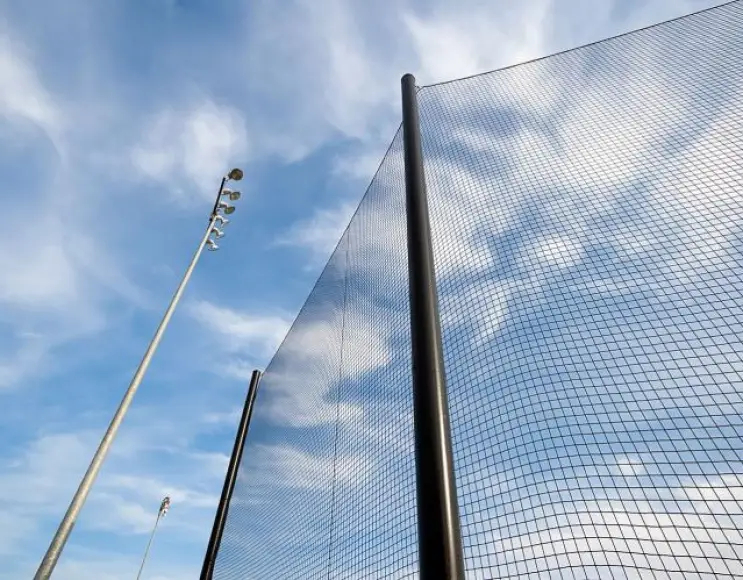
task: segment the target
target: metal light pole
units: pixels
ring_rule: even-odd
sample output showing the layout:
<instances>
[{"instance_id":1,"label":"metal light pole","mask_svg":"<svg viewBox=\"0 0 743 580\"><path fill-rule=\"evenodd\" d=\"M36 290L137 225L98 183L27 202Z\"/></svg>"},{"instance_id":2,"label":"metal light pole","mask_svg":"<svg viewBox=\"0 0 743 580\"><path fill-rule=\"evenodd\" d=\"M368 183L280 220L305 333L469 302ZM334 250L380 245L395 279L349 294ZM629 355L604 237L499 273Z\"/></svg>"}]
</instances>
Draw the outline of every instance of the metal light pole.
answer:
<instances>
[{"instance_id":1,"label":"metal light pole","mask_svg":"<svg viewBox=\"0 0 743 580\"><path fill-rule=\"evenodd\" d=\"M170 500L169 496L166 496L161 503L156 520L149 538L137 576L135 580L140 580L141 575L145 565L150 549L154 536L161 518L165 516L170 506Z\"/></svg>"},{"instance_id":2,"label":"metal light pole","mask_svg":"<svg viewBox=\"0 0 743 580\"><path fill-rule=\"evenodd\" d=\"M220 238L225 234L215 224L225 224L229 221L221 214L232 214L235 208L221 199L227 195L232 202L240 198L240 192L225 189L225 185L228 180L242 180L243 172L239 169L234 169L222 179L206 230L196 251L182 278L160 323L134 375L116 412L113 417L69 506L34 576L34 580L49 580L63 549L121 424L127 412L172 316L205 246L210 250L217 250L218 246L211 237Z\"/></svg>"}]
</instances>

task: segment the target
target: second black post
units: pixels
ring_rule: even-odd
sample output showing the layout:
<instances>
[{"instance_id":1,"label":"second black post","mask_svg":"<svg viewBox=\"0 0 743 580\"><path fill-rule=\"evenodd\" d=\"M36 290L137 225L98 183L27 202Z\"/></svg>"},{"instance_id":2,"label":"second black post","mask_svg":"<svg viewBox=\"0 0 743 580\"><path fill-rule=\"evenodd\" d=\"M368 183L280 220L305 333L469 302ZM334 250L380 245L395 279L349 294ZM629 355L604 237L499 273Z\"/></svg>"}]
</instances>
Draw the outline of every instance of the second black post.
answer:
<instances>
[{"instance_id":1,"label":"second black post","mask_svg":"<svg viewBox=\"0 0 743 580\"><path fill-rule=\"evenodd\" d=\"M215 565L228 513L230 503L242 457L251 417L261 375L260 371L254 370L252 374L242 414L236 435L234 444L215 518L200 576L200 580L211 580L213 575Z\"/></svg>"}]
</instances>

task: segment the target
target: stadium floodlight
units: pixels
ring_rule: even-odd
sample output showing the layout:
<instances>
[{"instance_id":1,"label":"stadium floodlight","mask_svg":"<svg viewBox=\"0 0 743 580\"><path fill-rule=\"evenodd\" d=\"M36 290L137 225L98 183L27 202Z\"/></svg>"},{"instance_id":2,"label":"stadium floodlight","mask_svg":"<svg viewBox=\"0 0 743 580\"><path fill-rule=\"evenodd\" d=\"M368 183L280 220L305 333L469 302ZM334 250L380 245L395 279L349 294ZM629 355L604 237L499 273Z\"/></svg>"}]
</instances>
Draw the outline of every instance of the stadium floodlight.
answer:
<instances>
[{"instance_id":1,"label":"stadium floodlight","mask_svg":"<svg viewBox=\"0 0 743 580\"><path fill-rule=\"evenodd\" d=\"M228 196L231 201L235 201L239 200L241 196L241 192L239 191L232 190L224 188L222 195L224 195Z\"/></svg>"},{"instance_id":2,"label":"stadium floodlight","mask_svg":"<svg viewBox=\"0 0 743 580\"><path fill-rule=\"evenodd\" d=\"M77 489L34 576L34 580L49 580L81 511L122 422L141 383L157 348L205 247L210 251L217 251L219 247L211 236L221 238L224 234L216 225L225 225L230 221L219 212L229 215L235 211L235 207L221 200L225 194L233 201L239 199L241 193L225 189L225 183L229 180L239 181L243 176L242 170L235 168L222 178L212 211L209 216L209 222L200 244L184 274L146 351L127 389L123 398L97 448L88 468Z\"/></svg>"},{"instance_id":3,"label":"stadium floodlight","mask_svg":"<svg viewBox=\"0 0 743 580\"><path fill-rule=\"evenodd\" d=\"M222 201L220 201L217 206L217 210L222 210L224 214L229 215L230 215L235 212L235 207L230 205L226 202Z\"/></svg>"},{"instance_id":4,"label":"stadium floodlight","mask_svg":"<svg viewBox=\"0 0 743 580\"><path fill-rule=\"evenodd\" d=\"M167 513L169 509L171 501L169 496L165 496L160 505L155 523L150 535L148 543L144 553L136 579L136 580L140 580L152 543L160 521Z\"/></svg>"},{"instance_id":5,"label":"stadium floodlight","mask_svg":"<svg viewBox=\"0 0 743 580\"><path fill-rule=\"evenodd\" d=\"M238 168L234 168L228 173L227 178L228 179L235 181L240 181L243 177L243 172L242 170Z\"/></svg>"}]
</instances>

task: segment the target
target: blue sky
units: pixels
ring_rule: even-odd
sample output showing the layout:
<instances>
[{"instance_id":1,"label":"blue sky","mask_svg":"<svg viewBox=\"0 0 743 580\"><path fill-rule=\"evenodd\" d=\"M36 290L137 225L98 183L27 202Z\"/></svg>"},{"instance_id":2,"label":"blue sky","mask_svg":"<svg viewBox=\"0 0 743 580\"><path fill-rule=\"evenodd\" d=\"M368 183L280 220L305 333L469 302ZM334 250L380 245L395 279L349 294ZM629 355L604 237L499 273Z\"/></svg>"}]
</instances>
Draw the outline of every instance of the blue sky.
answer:
<instances>
[{"instance_id":1,"label":"blue sky","mask_svg":"<svg viewBox=\"0 0 743 580\"><path fill-rule=\"evenodd\" d=\"M56 578L132 578L161 497L169 492L174 502L154 545L148 579L193 577L199 569L250 369L265 366L308 294L395 133L399 120L399 77L412 71L423 85L519 62L716 4L708 1L575 1L379 3L324 1L270 3L145 1L136 3L88 2L0 2L0 172L4 182L0 203L8 234L0 253L0 552L0 578L30 577L201 233L220 175L235 164L245 169L244 194L219 252L205 254L63 557ZM315 426L326 419L286 411L302 407L302 394L290 379L275 388L277 400L258 434L265 443L284 429ZM371 366L351 367L360 376L384 363L393 369L388 338L369 343L364 329L376 310L360 303L350 327L358 329L358 343L348 348L378 353ZM572 263L584 250L545 225L548 236L535 242L530 254ZM263 467L270 473L310 459L267 452ZM462 253L442 254L440 272L457 271ZM515 289L507 285L490 289L503 304ZM350 402L341 409L351 423L356 411ZM632 170L632 159L618 159Z\"/></svg>"}]
</instances>

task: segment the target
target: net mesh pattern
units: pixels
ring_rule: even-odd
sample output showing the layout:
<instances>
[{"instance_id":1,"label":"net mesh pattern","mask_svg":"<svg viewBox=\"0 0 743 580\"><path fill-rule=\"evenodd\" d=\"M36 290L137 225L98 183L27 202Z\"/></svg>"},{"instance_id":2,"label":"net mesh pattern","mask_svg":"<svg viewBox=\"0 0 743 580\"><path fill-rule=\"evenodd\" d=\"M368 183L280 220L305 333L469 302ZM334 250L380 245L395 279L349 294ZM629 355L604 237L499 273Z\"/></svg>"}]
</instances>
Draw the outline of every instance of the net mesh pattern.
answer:
<instances>
[{"instance_id":1,"label":"net mesh pattern","mask_svg":"<svg viewBox=\"0 0 743 580\"><path fill-rule=\"evenodd\" d=\"M419 90L422 139L440 304L456 473L467 577L473 579L743 579L743 284L740 218L743 208L743 2L734 2L685 18L511 68ZM350 224L289 333L263 377L214 577L218 580L296 578L416 578L417 546L402 140L399 132Z\"/></svg>"},{"instance_id":2,"label":"net mesh pattern","mask_svg":"<svg viewBox=\"0 0 743 580\"><path fill-rule=\"evenodd\" d=\"M361 204L287 336L263 376L215 570L214 579L304 579L405 578L414 576L417 559L409 317L404 199L404 167L401 132L395 138Z\"/></svg>"}]
</instances>

